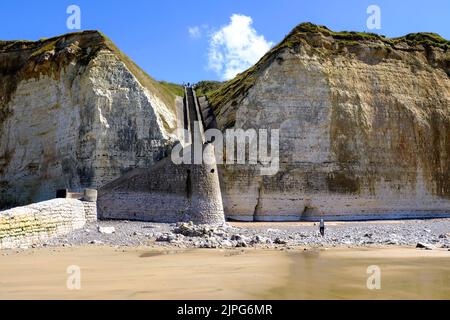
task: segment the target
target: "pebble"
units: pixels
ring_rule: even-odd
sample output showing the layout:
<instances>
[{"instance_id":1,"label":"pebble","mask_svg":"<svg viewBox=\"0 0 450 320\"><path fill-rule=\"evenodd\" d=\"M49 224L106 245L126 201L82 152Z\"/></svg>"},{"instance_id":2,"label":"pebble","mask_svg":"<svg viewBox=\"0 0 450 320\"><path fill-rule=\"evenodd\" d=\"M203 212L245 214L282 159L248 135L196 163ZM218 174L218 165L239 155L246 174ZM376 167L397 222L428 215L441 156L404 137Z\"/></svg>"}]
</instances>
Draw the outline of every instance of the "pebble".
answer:
<instances>
[{"instance_id":1,"label":"pebble","mask_svg":"<svg viewBox=\"0 0 450 320\"><path fill-rule=\"evenodd\" d=\"M428 250L433 250L433 246L429 244L425 243L423 243L419 242L418 244L417 242L416 248L418 248Z\"/></svg>"},{"instance_id":2,"label":"pebble","mask_svg":"<svg viewBox=\"0 0 450 320\"><path fill-rule=\"evenodd\" d=\"M115 227L103 227L99 226L98 229L98 231L102 234L112 234L116 232Z\"/></svg>"},{"instance_id":3,"label":"pebble","mask_svg":"<svg viewBox=\"0 0 450 320\"><path fill-rule=\"evenodd\" d=\"M276 244L283 245L287 244L287 241L280 238L276 238L274 242Z\"/></svg>"}]
</instances>

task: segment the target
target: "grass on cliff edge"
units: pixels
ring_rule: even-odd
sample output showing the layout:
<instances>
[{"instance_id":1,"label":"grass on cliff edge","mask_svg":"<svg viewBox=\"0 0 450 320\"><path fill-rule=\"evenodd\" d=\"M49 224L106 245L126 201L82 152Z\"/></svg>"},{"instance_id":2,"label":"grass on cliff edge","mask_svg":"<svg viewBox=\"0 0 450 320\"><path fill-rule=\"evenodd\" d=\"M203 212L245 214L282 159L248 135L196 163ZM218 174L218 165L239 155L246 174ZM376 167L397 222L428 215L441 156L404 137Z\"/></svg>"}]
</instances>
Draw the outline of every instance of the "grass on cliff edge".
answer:
<instances>
[{"instance_id":1,"label":"grass on cliff edge","mask_svg":"<svg viewBox=\"0 0 450 320\"><path fill-rule=\"evenodd\" d=\"M175 95L180 97L184 97L184 88L183 86L178 84L165 81L159 81L159 83L162 87L165 90Z\"/></svg>"},{"instance_id":2,"label":"grass on cliff edge","mask_svg":"<svg viewBox=\"0 0 450 320\"><path fill-rule=\"evenodd\" d=\"M396 44L403 43L413 46L417 45L438 47L445 50L450 50L450 42L439 35L434 33L412 33L405 36L391 39L384 36L373 33L344 31L338 32L333 31L324 26L317 25L310 23L302 23L294 28L282 41L261 58L259 62L247 70L241 73L218 88L214 90L210 90L205 92L211 107L217 116L221 107L231 101L233 106L239 103L238 98L243 95L253 86L260 71L265 69L277 56L279 52L286 48L292 48L299 45L303 41L307 41L307 35L320 34L334 39L345 45L355 45L366 42L381 42L390 47L395 47ZM234 121L231 116L225 127L234 126Z\"/></svg>"},{"instance_id":3,"label":"grass on cliff edge","mask_svg":"<svg viewBox=\"0 0 450 320\"><path fill-rule=\"evenodd\" d=\"M196 95L199 96L206 96L212 92L218 89L225 83L222 82L205 80L207 81L202 81L198 82L195 86Z\"/></svg>"}]
</instances>

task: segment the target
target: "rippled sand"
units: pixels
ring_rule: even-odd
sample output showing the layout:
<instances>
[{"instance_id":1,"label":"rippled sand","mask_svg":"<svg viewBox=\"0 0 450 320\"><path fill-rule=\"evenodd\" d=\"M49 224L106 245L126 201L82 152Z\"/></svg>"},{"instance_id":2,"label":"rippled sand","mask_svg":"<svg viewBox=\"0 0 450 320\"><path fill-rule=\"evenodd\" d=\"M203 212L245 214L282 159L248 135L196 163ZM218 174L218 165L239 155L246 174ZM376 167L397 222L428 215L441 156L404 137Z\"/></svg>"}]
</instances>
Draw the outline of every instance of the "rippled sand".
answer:
<instances>
[{"instance_id":1,"label":"rippled sand","mask_svg":"<svg viewBox=\"0 0 450 320\"><path fill-rule=\"evenodd\" d=\"M76 247L78 248L43 249L20 252L1 252L0 259L0 299L285 299L392 299L450 299L450 251L424 251L406 248L382 249L336 249L321 251L307 251L227 250L162 251L157 249L118 249L107 247ZM67 290L67 266L75 265L81 267L81 290ZM367 267L375 264L381 268L381 290L367 290Z\"/></svg>"}]
</instances>

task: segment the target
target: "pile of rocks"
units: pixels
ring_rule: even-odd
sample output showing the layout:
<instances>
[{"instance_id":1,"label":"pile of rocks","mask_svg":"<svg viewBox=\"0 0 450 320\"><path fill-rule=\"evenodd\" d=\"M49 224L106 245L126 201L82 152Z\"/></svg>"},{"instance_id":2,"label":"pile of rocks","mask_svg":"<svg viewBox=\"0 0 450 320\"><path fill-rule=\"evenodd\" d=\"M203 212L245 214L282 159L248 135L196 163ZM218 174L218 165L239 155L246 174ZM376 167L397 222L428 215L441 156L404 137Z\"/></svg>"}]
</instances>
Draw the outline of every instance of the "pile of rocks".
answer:
<instances>
[{"instance_id":1,"label":"pile of rocks","mask_svg":"<svg viewBox=\"0 0 450 320\"><path fill-rule=\"evenodd\" d=\"M191 222L187 223L178 223L172 231L158 235L156 239L157 242L166 242L172 245L183 247L208 248L240 248L261 246L266 247L273 247L276 245L286 245L288 241L278 238L274 240L258 235L251 236L246 236L238 233L239 230L226 224L218 226L202 225L195 225Z\"/></svg>"}]
</instances>

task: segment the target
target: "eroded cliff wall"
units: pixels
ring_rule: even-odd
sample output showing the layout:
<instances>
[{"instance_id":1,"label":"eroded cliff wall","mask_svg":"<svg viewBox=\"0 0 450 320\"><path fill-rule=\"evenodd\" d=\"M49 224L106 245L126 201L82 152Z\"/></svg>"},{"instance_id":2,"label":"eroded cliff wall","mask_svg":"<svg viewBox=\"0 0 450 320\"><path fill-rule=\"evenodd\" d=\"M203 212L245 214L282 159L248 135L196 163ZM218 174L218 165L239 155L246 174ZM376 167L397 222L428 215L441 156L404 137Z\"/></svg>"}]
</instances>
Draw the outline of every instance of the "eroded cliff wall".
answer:
<instances>
[{"instance_id":1,"label":"eroded cliff wall","mask_svg":"<svg viewBox=\"0 0 450 320\"><path fill-rule=\"evenodd\" d=\"M280 129L280 171L274 176L260 176L258 170L251 166L224 165L220 168L225 211L229 217L241 220L294 220L325 216L355 218L400 216L405 217L450 214L450 46L446 41L433 34L410 35L399 39L388 39L371 34L335 33L323 27L304 24L296 28L255 66L209 96L220 129L232 128Z\"/></svg>"},{"instance_id":2,"label":"eroded cliff wall","mask_svg":"<svg viewBox=\"0 0 450 320\"><path fill-rule=\"evenodd\" d=\"M175 134L176 124L175 96L169 93L141 70L103 35L94 31L66 35L36 42L0 42L0 206L10 206L53 198L57 189L67 188L75 191L82 188L98 188L134 168L150 167L168 153L177 138Z\"/></svg>"}]
</instances>

